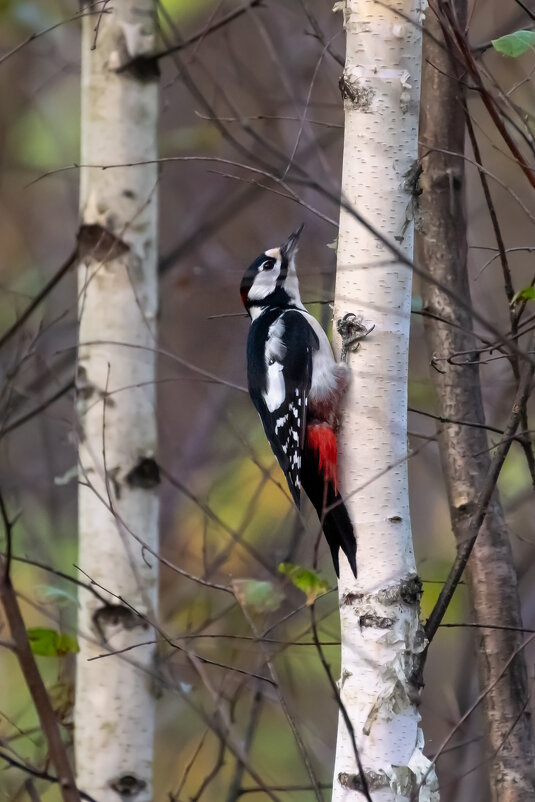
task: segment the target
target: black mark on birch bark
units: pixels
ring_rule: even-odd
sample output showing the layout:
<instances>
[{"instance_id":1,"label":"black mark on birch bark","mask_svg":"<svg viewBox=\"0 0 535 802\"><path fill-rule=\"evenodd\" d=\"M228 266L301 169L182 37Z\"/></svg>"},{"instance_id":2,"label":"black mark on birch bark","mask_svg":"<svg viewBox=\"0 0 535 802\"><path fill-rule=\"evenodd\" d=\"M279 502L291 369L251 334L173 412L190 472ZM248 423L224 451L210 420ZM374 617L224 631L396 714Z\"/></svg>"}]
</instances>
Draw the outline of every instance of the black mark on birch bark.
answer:
<instances>
[{"instance_id":1,"label":"black mark on birch bark","mask_svg":"<svg viewBox=\"0 0 535 802\"><path fill-rule=\"evenodd\" d=\"M369 113L374 95L374 90L370 87L365 87L357 77L344 74L339 78L339 87L343 101L348 101L353 109L357 109Z\"/></svg>"},{"instance_id":2,"label":"black mark on birch bark","mask_svg":"<svg viewBox=\"0 0 535 802\"><path fill-rule=\"evenodd\" d=\"M128 76L142 83L146 83L152 81L158 81L160 74L158 59L154 56L150 55L139 55L124 62L121 66L116 69L116 73Z\"/></svg>"},{"instance_id":3,"label":"black mark on birch bark","mask_svg":"<svg viewBox=\"0 0 535 802\"><path fill-rule=\"evenodd\" d=\"M410 605L418 604L421 598L423 590L421 579L417 576L413 576L406 580L403 580L400 584L400 597L403 602Z\"/></svg>"},{"instance_id":4,"label":"black mark on birch bark","mask_svg":"<svg viewBox=\"0 0 535 802\"><path fill-rule=\"evenodd\" d=\"M364 598L364 594L350 592L343 596L341 601L340 606L351 606Z\"/></svg>"},{"instance_id":5,"label":"black mark on birch bark","mask_svg":"<svg viewBox=\"0 0 535 802\"><path fill-rule=\"evenodd\" d=\"M359 624L361 628L365 627L381 629L388 629L392 627L394 623L394 619L387 617L383 617L371 614L366 614L359 617Z\"/></svg>"},{"instance_id":6,"label":"black mark on birch bark","mask_svg":"<svg viewBox=\"0 0 535 802\"><path fill-rule=\"evenodd\" d=\"M84 400L89 400L96 390L95 385L89 381L86 369L79 363L76 370L75 387L78 398Z\"/></svg>"},{"instance_id":7,"label":"black mark on birch bark","mask_svg":"<svg viewBox=\"0 0 535 802\"><path fill-rule=\"evenodd\" d=\"M135 488L152 489L160 484L160 473L159 466L153 458L140 458L137 464L129 472L126 477L126 482L130 487Z\"/></svg>"},{"instance_id":8,"label":"black mark on birch bark","mask_svg":"<svg viewBox=\"0 0 535 802\"><path fill-rule=\"evenodd\" d=\"M339 773L338 780L341 786L348 789L356 791L363 792L363 788L361 778L359 774L345 773ZM370 771L366 771L365 773L368 786L370 791L381 789L389 786L389 781L385 774Z\"/></svg>"},{"instance_id":9,"label":"black mark on birch bark","mask_svg":"<svg viewBox=\"0 0 535 802\"><path fill-rule=\"evenodd\" d=\"M344 595L341 600L340 606L352 606L358 604L373 604L375 601L381 604L390 605L398 604L400 601L411 605L419 602L422 594L422 583L420 579L416 574L398 582L381 589L374 594L367 596L366 594L351 592Z\"/></svg>"},{"instance_id":10,"label":"black mark on birch bark","mask_svg":"<svg viewBox=\"0 0 535 802\"><path fill-rule=\"evenodd\" d=\"M118 794L123 797L133 797L146 788L147 784L146 782L132 773L120 775L109 782L109 786Z\"/></svg>"},{"instance_id":11,"label":"black mark on birch bark","mask_svg":"<svg viewBox=\"0 0 535 802\"><path fill-rule=\"evenodd\" d=\"M78 231L78 256L81 261L88 258L94 259L103 262L109 261L117 258L129 250L129 246L121 239L117 237L110 231L99 224L83 224Z\"/></svg>"},{"instance_id":12,"label":"black mark on birch bark","mask_svg":"<svg viewBox=\"0 0 535 802\"><path fill-rule=\"evenodd\" d=\"M129 608L120 604L107 604L97 609L92 616L93 624L103 643L107 644L106 629L120 627L125 630L132 630L138 627L144 629L148 629L148 624L144 619Z\"/></svg>"}]
</instances>

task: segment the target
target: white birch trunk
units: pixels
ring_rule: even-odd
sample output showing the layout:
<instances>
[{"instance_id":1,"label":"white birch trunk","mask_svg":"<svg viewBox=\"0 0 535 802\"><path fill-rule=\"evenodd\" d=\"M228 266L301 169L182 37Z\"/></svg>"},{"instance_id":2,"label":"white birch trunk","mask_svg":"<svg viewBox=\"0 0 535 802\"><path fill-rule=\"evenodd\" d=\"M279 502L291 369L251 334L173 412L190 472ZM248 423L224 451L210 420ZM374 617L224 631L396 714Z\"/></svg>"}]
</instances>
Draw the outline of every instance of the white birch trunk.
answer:
<instances>
[{"instance_id":1,"label":"white birch trunk","mask_svg":"<svg viewBox=\"0 0 535 802\"><path fill-rule=\"evenodd\" d=\"M79 282L80 342L77 381L80 425L79 566L105 589L117 594L141 613L153 616L156 607L158 564L128 532L129 528L157 552L158 526L155 401L155 354L150 351L109 344L115 342L154 348L157 307L157 171L155 163L134 167L103 170L84 166L81 170L80 208L81 220ZM152 759L155 701L149 684L155 647L138 648L124 655L88 662L90 657L154 638L154 632L120 600L110 594L108 607L86 591L80 595L79 629L81 650L78 658L75 711L75 754L78 786L101 802L116 802L127 795L144 802L152 799ZM117 68L135 56L154 50L155 0L114 0L101 17L88 16L83 19L82 56L82 165L121 164L155 159L158 88L156 72L150 68L117 72Z\"/></svg>"},{"instance_id":2,"label":"white birch trunk","mask_svg":"<svg viewBox=\"0 0 535 802\"><path fill-rule=\"evenodd\" d=\"M414 689L409 682L414 655L421 651L425 643L419 620L419 585L412 546L407 477L407 373L412 275L406 266L392 262L392 253L346 211L341 210L335 302L335 320L352 311L376 326L357 354L349 357L353 380L348 393L341 435L343 491L357 534L357 582L344 560L339 585L342 649L341 697L352 722L373 802L439 799L433 771L416 793L429 765L422 752L423 740ZM347 41L345 78L345 135L342 194L368 222L412 256L413 227L408 218L411 196L405 178L417 159L422 17L419 0L346 0L336 6L343 9ZM343 720L340 716L332 802L346 802L364 799L351 740Z\"/></svg>"}]
</instances>

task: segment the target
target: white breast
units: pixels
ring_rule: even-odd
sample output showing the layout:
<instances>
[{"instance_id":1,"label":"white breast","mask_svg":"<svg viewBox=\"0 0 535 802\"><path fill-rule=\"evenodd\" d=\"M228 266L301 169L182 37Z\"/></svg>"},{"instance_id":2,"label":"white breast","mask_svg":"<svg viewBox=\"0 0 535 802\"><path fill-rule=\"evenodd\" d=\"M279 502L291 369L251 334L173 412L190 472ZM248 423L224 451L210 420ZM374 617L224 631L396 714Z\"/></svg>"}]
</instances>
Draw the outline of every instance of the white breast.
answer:
<instances>
[{"instance_id":1,"label":"white breast","mask_svg":"<svg viewBox=\"0 0 535 802\"><path fill-rule=\"evenodd\" d=\"M337 365L327 336L323 329L316 319L308 313L303 314L319 339L319 349L313 352L313 357L312 382L309 397L312 402L320 402L325 400L336 391L338 379Z\"/></svg>"}]
</instances>

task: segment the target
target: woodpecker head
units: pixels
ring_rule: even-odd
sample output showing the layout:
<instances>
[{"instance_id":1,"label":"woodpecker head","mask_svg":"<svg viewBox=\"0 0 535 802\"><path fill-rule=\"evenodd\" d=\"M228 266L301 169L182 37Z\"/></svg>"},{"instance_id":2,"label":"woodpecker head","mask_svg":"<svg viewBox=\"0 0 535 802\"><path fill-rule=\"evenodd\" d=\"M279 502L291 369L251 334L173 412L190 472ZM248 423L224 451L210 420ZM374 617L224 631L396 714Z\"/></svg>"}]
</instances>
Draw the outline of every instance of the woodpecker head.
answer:
<instances>
[{"instance_id":1,"label":"woodpecker head","mask_svg":"<svg viewBox=\"0 0 535 802\"><path fill-rule=\"evenodd\" d=\"M247 269L242 279L240 290L242 301L251 317L255 317L255 309L257 314L264 308L270 306L284 307L291 306L303 308L299 292L299 288L295 265L295 255L297 251L298 240L303 228L303 223L288 239L282 246L265 251Z\"/></svg>"}]
</instances>

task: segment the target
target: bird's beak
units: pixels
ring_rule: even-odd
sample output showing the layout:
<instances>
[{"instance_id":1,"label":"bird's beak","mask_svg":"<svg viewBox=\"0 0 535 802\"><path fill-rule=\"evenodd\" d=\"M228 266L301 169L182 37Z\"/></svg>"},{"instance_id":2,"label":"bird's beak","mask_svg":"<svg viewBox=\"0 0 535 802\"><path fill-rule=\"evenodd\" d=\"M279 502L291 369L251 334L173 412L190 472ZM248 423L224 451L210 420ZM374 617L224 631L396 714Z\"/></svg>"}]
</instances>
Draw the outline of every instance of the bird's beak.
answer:
<instances>
[{"instance_id":1,"label":"bird's beak","mask_svg":"<svg viewBox=\"0 0 535 802\"><path fill-rule=\"evenodd\" d=\"M296 251L299 238L305 224L301 224L301 225L295 232L291 234L287 241L281 246L280 250L281 254L285 259L290 260L292 256Z\"/></svg>"}]
</instances>

